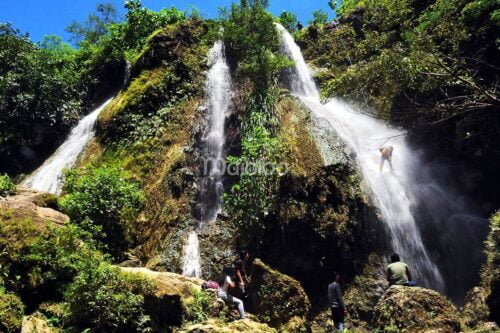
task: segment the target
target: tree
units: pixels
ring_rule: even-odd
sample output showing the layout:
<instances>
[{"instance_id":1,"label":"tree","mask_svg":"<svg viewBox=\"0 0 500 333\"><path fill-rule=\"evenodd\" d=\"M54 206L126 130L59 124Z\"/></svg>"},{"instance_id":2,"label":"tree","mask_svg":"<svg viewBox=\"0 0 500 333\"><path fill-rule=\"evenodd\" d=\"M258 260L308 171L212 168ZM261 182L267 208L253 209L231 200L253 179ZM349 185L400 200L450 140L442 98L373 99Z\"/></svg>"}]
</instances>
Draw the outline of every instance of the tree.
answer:
<instances>
[{"instance_id":1,"label":"tree","mask_svg":"<svg viewBox=\"0 0 500 333\"><path fill-rule=\"evenodd\" d=\"M80 23L74 20L65 30L72 35L70 40L77 45L85 40L91 43L96 43L101 37L107 33L107 27L109 24L117 22L118 16L118 12L115 6L111 3L99 3L96 7L96 13L92 13L88 15L87 19L84 23Z\"/></svg>"},{"instance_id":2,"label":"tree","mask_svg":"<svg viewBox=\"0 0 500 333\"><path fill-rule=\"evenodd\" d=\"M280 15L278 18L279 23L284 27L290 32L292 32L296 30L298 21L297 20L297 16L294 14L290 12L284 10Z\"/></svg>"},{"instance_id":3,"label":"tree","mask_svg":"<svg viewBox=\"0 0 500 333\"><path fill-rule=\"evenodd\" d=\"M313 21L309 21L309 24L313 24L315 23L320 25L325 24L328 20L328 13L321 9L313 11Z\"/></svg>"},{"instance_id":4,"label":"tree","mask_svg":"<svg viewBox=\"0 0 500 333\"><path fill-rule=\"evenodd\" d=\"M43 50L45 50L51 54L58 57L62 57L70 55L75 53L75 51L70 44L64 42L60 36L54 35L46 35L39 44L39 47Z\"/></svg>"}]
</instances>

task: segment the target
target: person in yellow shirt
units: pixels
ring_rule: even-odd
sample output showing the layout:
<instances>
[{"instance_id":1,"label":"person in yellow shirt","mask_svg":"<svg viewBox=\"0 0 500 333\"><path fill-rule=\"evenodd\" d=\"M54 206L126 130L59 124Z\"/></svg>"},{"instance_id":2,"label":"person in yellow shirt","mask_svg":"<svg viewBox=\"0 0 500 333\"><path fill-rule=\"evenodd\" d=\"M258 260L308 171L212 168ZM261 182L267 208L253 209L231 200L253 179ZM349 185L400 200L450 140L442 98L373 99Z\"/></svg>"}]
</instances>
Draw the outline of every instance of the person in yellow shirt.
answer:
<instances>
[{"instance_id":1,"label":"person in yellow shirt","mask_svg":"<svg viewBox=\"0 0 500 333\"><path fill-rule=\"evenodd\" d=\"M396 285L413 286L416 284L412 280L411 274L407 264L401 261L399 255L395 253L391 255L391 263L387 267L387 279L390 285Z\"/></svg>"}]
</instances>

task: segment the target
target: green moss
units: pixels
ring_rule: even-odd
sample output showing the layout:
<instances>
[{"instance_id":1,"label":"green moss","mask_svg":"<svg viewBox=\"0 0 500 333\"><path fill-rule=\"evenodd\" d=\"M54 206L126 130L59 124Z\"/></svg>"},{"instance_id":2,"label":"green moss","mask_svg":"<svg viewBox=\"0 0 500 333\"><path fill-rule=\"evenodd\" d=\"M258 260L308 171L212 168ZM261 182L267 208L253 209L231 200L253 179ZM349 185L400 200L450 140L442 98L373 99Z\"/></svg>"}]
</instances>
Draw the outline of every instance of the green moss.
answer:
<instances>
[{"instance_id":1,"label":"green moss","mask_svg":"<svg viewBox=\"0 0 500 333\"><path fill-rule=\"evenodd\" d=\"M44 207L56 209L58 208L57 202L58 196L53 194L48 193L44 193L35 197L35 199L33 203L40 207Z\"/></svg>"},{"instance_id":2,"label":"green moss","mask_svg":"<svg viewBox=\"0 0 500 333\"><path fill-rule=\"evenodd\" d=\"M490 219L490 230L485 245L486 262L485 263L481 275L482 286L485 290L486 296L486 302L489 307L491 320L500 321L500 212L496 212Z\"/></svg>"},{"instance_id":3,"label":"green moss","mask_svg":"<svg viewBox=\"0 0 500 333\"><path fill-rule=\"evenodd\" d=\"M255 259L252 268L252 282L249 289L251 310L257 315L259 319L273 327L280 328L283 326L295 327L299 333L304 328L305 324L304 319L308 316L310 309L310 304L309 299L299 282L292 278L273 269L266 265L259 259Z\"/></svg>"},{"instance_id":4,"label":"green moss","mask_svg":"<svg viewBox=\"0 0 500 333\"><path fill-rule=\"evenodd\" d=\"M166 68L156 68L156 69L142 72L140 76L134 79L127 88L116 97L113 100L103 111L99 117L99 126L104 129L109 126L113 119L123 113L133 111L139 111L146 112L149 110L139 110L137 109L150 106L154 106L159 103L158 100L163 98L161 88L163 80L167 78L170 73Z\"/></svg>"},{"instance_id":5,"label":"green moss","mask_svg":"<svg viewBox=\"0 0 500 333\"><path fill-rule=\"evenodd\" d=\"M15 333L21 330L22 321L24 312L24 306L20 299L16 296L12 294L0 294L0 331L7 333Z\"/></svg>"},{"instance_id":6,"label":"green moss","mask_svg":"<svg viewBox=\"0 0 500 333\"><path fill-rule=\"evenodd\" d=\"M315 174L323 165L323 160L314 140L310 135L308 131L309 113L298 101L289 96L286 96L281 98L277 106L277 110L280 118L280 130L279 139L286 147L288 152L284 160L290 168L293 174L303 176Z\"/></svg>"}]
</instances>

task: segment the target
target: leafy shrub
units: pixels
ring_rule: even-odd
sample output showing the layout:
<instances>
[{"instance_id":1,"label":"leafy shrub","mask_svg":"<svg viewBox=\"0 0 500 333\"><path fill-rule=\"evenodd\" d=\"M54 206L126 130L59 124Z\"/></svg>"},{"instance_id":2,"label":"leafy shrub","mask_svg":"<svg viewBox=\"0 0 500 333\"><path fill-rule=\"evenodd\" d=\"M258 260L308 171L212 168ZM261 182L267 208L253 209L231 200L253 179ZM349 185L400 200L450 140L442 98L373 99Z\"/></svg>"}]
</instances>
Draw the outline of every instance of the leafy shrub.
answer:
<instances>
[{"instance_id":1,"label":"leafy shrub","mask_svg":"<svg viewBox=\"0 0 500 333\"><path fill-rule=\"evenodd\" d=\"M105 261L104 256L95 248L97 247L92 239L92 234L81 229L77 226L70 223L64 227L58 227L50 228L46 234L42 234L37 237L24 252L22 257L23 267L23 271L19 272L24 289L29 293L36 289L43 289L50 285L51 296L56 299L60 298L66 284L72 281L79 271L88 266L89 260L100 261Z\"/></svg>"},{"instance_id":2,"label":"leafy shrub","mask_svg":"<svg viewBox=\"0 0 500 333\"><path fill-rule=\"evenodd\" d=\"M273 166L272 172L253 172L249 170L243 170L240 179L224 197L224 203L239 228L239 235L248 248L260 248L264 231L266 227L265 222L266 217L273 209L279 184L280 170L280 163L283 159L285 151L274 133L277 119L275 113L275 101L277 97L277 90L273 87L263 95L249 95L246 105L248 114L243 123L242 156L229 156L228 160L231 164L243 166L253 165L260 166Z\"/></svg>"},{"instance_id":3,"label":"leafy shrub","mask_svg":"<svg viewBox=\"0 0 500 333\"><path fill-rule=\"evenodd\" d=\"M17 290L20 281L15 277L20 275L17 268L22 261L22 256L33 243L36 239L37 231L33 222L28 218L21 216L17 216L16 213L10 210L0 210L0 285Z\"/></svg>"},{"instance_id":4,"label":"leafy shrub","mask_svg":"<svg viewBox=\"0 0 500 333\"><path fill-rule=\"evenodd\" d=\"M278 18L279 23L284 27L290 32L294 32L297 28L297 22L298 24L297 16L294 14L290 12L284 10L280 15Z\"/></svg>"},{"instance_id":5,"label":"leafy shrub","mask_svg":"<svg viewBox=\"0 0 500 333\"><path fill-rule=\"evenodd\" d=\"M277 73L282 69L291 65L290 61L279 53L280 40L277 29L274 24L274 18L270 13L266 11L268 4L268 0L241 0L239 4L233 3L230 10L222 9L222 25L224 29L223 37L225 42L227 54L237 66L237 74L249 79L257 90L265 90L275 81Z\"/></svg>"},{"instance_id":6,"label":"leafy shrub","mask_svg":"<svg viewBox=\"0 0 500 333\"><path fill-rule=\"evenodd\" d=\"M18 297L13 294L5 294L1 293L0 296L0 332L10 333L19 332L21 328L24 311L24 305Z\"/></svg>"},{"instance_id":7,"label":"leafy shrub","mask_svg":"<svg viewBox=\"0 0 500 333\"><path fill-rule=\"evenodd\" d=\"M7 174L1 175L0 173L0 196L4 196L15 193L16 191L16 185L12 182Z\"/></svg>"},{"instance_id":8,"label":"leafy shrub","mask_svg":"<svg viewBox=\"0 0 500 333\"><path fill-rule=\"evenodd\" d=\"M313 21L308 22L311 24L317 24L321 25L326 23L328 20L328 13L321 9L313 11Z\"/></svg>"},{"instance_id":9,"label":"leafy shrub","mask_svg":"<svg viewBox=\"0 0 500 333\"><path fill-rule=\"evenodd\" d=\"M74 281L68 287L64 295L65 300L68 304L74 324L83 328L89 327L93 330L101 332L123 332L132 331L137 332L148 331L149 320L142 310L144 299L142 294L151 291L152 286L149 281L132 274L121 273L118 268L113 267L106 263L89 260L86 266L79 272Z\"/></svg>"},{"instance_id":10,"label":"leafy shrub","mask_svg":"<svg viewBox=\"0 0 500 333\"><path fill-rule=\"evenodd\" d=\"M191 323L197 323L202 322L208 319L214 299L211 298L209 294L202 290L194 290L193 293L193 297L190 303L186 304L186 312L184 320Z\"/></svg>"},{"instance_id":11,"label":"leafy shrub","mask_svg":"<svg viewBox=\"0 0 500 333\"><path fill-rule=\"evenodd\" d=\"M102 166L100 167L92 167L82 172L71 171L66 174L65 190L67 194L60 199L59 204L63 211L71 217L72 221L93 234L94 238L108 245L110 252L117 257L130 243L130 236L129 232L130 225L135 219L144 202L144 196L136 183L126 178L125 173L115 167Z\"/></svg>"}]
</instances>

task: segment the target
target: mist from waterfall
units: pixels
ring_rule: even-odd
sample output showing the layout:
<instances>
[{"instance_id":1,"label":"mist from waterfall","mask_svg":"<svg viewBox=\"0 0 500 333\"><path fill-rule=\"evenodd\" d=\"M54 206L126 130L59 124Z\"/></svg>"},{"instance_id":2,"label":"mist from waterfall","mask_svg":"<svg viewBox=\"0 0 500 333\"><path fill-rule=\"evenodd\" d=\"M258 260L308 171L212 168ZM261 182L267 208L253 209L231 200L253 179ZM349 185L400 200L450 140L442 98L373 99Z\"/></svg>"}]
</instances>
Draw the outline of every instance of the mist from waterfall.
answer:
<instances>
[{"instance_id":1,"label":"mist from waterfall","mask_svg":"<svg viewBox=\"0 0 500 333\"><path fill-rule=\"evenodd\" d=\"M36 190L55 194L59 195L61 193L63 181L63 174L64 170L73 167L82 151L84 150L88 143L95 136L95 125L98 117L102 110L111 102L112 98L110 98L89 114L80 120L78 124L71 131L67 138L55 152L38 168L25 179L20 185Z\"/></svg>"},{"instance_id":2,"label":"mist from waterfall","mask_svg":"<svg viewBox=\"0 0 500 333\"><path fill-rule=\"evenodd\" d=\"M295 62L295 66L286 70L285 76L291 92L301 100L316 116L326 119L354 153L364 180L369 187L370 194L390 235L392 249L400 255L409 265L414 278L418 284L444 292L457 299L463 294L477 275L481 260L481 243L485 233L485 220L470 213L455 190L438 182L444 178L435 175L421 158L421 152L413 149L406 141L404 133L338 99L334 98L323 104L309 68L305 62L300 49L291 36L281 25L277 24L282 41L281 51ZM394 147L393 159L394 173L390 172L387 162L383 173L379 171L380 157L379 148L390 145ZM442 272L443 266L447 269L446 280Z\"/></svg>"},{"instance_id":3,"label":"mist from waterfall","mask_svg":"<svg viewBox=\"0 0 500 333\"><path fill-rule=\"evenodd\" d=\"M223 189L222 177L223 175L225 134L225 121L229 106L231 95L231 80L229 67L226 61L223 42L220 40L216 42L208 54L210 68L207 74L205 90L206 98L206 109L209 117L207 134L204 139L205 153L204 159L208 169L204 169L207 173L202 175L200 186L200 193L197 204L200 220L196 231L191 232L184 248L183 275L200 277L201 268L197 231L202 230L210 223L215 221L221 209Z\"/></svg>"}]
</instances>

